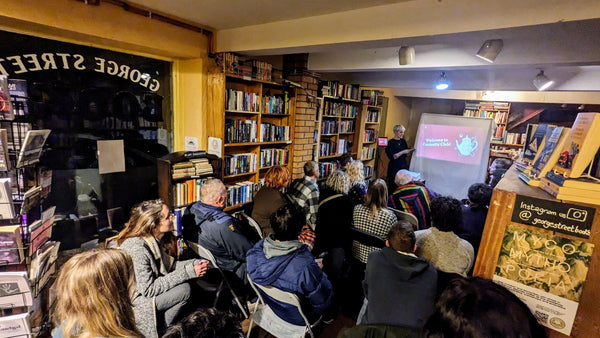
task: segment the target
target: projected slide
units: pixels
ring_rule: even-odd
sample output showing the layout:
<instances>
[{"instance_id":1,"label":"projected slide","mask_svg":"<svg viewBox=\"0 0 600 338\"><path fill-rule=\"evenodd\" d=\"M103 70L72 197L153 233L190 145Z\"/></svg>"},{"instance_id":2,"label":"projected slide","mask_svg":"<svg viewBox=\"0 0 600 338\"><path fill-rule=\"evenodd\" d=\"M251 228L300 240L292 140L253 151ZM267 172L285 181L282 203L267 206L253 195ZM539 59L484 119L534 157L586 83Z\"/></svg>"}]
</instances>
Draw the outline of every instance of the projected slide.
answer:
<instances>
[{"instance_id":1,"label":"projected slide","mask_svg":"<svg viewBox=\"0 0 600 338\"><path fill-rule=\"evenodd\" d=\"M469 164L475 164L479 165L483 152L488 130L483 128L460 126L429 124L424 124L419 127L418 139L415 143L416 152L416 156L430 159Z\"/></svg>"}]
</instances>

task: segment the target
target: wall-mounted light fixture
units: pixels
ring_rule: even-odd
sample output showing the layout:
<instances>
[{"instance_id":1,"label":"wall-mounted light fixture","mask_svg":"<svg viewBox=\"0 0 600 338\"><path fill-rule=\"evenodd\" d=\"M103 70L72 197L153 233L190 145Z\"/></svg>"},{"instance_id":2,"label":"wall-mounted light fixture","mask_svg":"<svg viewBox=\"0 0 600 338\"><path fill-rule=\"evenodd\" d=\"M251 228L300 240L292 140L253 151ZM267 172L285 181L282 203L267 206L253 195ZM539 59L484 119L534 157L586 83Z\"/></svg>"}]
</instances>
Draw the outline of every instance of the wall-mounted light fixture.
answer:
<instances>
[{"instance_id":1,"label":"wall-mounted light fixture","mask_svg":"<svg viewBox=\"0 0 600 338\"><path fill-rule=\"evenodd\" d=\"M401 46L398 53L399 61L399 65L406 65L414 63L415 59L415 51L414 47L406 46Z\"/></svg>"},{"instance_id":2,"label":"wall-mounted light fixture","mask_svg":"<svg viewBox=\"0 0 600 338\"><path fill-rule=\"evenodd\" d=\"M551 80L545 75L543 70L540 70L540 71L533 80L533 83L535 87L536 87L538 91L543 91L547 89L551 86L553 85L554 81Z\"/></svg>"},{"instance_id":3,"label":"wall-mounted light fixture","mask_svg":"<svg viewBox=\"0 0 600 338\"><path fill-rule=\"evenodd\" d=\"M496 58L502 49L503 47L503 39L492 39L490 40L486 40L483 44L479 50L476 55L482 59L488 62L493 63Z\"/></svg>"},{"instance_id":4,"label":"wall-mounted light fixture","mask_svg":"<svg viewBox=\"0 0 600 338\"><path fill-rule=\"evenodd\" d=\"M439 78L435 83L435 89L440 90L445 90L449 88L450 84L450 83L447 78L445 72L441 72L441 74Z\"/></svg>"}]
</instances>

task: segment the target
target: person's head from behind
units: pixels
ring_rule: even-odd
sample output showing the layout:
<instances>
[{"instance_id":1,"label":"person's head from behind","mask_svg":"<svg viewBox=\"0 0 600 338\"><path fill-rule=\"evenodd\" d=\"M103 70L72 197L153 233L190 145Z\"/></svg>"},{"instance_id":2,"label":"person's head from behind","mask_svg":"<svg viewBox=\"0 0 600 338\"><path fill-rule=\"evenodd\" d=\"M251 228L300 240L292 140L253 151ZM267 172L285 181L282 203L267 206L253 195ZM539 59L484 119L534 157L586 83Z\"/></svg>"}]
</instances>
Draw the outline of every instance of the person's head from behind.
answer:
<instances>
[{"instance_id":1,"label":"person's head from behind","mask_svg":"<svg viewBox=\"0 0 600 338\"><path fill-rule=\"evenodd\" d=\"M352 156L350 153L345 153L343 154L342 154L339 161L340 165L340 168L345 168L353 161Z\"/></svg>"},{"instance_id":2,"label":"person's head from behind","mask_svg":"<svg viewBox=\"0 0 600 338\"><path fill-rule=\"evenodd\" d=\"M343 194L347 194L350 188L350 179L347 173L341 170L335 170L329 174L326 180L325 186L335 192Z\"/></svg>"},{"instance_id":3,"label":"person's head from behind","mask_svg":"<svg viewBox=\"0 0 600 338\"><path fill-rule=\"evenodd\" d=\"M124 251L116 249L94 249L76 255L69 259L62 267L57 280L57 298L54 320L56 324L62 331L62 337L77 337L82 336L97 337L120 336L131 336L142 337L136 328L132 308L131 297L135 291L135 278L131 257Z\"/></svg>"},{"instance_id":4,"label":"person's head from behind","mask_svg":"<svg viewBox=\"0 0 600 338\"><path fill-rule=\"evenodd\" d=\"M191 314L176 324L168 328L162 338L190 338L194 337L213 338L243 338L244 336L241 325L234 315L226 312L222 312L214 308L203 308Z\"/></svg>"},{"instance_id":5,"label":"person's head from behind","mask_svg":"<svg viewBox=\"0 0 600 338\"><path fill-rule=\"evenodd\" d=\"M278 190L287 187L290 181L290 175L288 169L282 166L276 165L269 169L265 175L264 180L265 178L265 186Z\"/></svg>"},{"instance_id":6,"label":"person's head from behind","mask_svg":"<svg viewBox=\"0 0 600 338\"><path fill-rule=\"evenodd\" d=\"M491 199L492 191L492 187L487 184L483 183L475 183L470 186L468 190L468 198L472 207L484 207L489 205Z\"/></svg>"},{"instance_id":7,"label":"person's head from behind","mask_svg":"<svg viewBox=\"0 0 600 338\"><path fill-rule=\"evenodd\" d=\"M494 337L521 338L546 337L544 329L539 325L529 309L521 300L505 288L489 280L477 277L473 277L469 279L459 278L452 280L439 297L432 314L425 325L426 337L433 337L448 338L459 337L463 338Z\"/></svg>"},{"instance_id":8,"label":"person's head from behind","mask_svg":"<svg viewBox=\"0 0 600 338\"><path fill-rule=\"evenodd\" d=\"M200 200L202 203L218 207L224 207L227 201L227 190L225 186L222 181L216 178L211 178L202 184L201 191L201 196Z\"/></svg>"},{"instance_id":9,"label":"person's head from behind","mask_svg":"<svg viewBox=\"0 0 600 338\"><path fill-rule=\"evenodd\" d=\"M437 196L432 199L430 205L432 226L441 231L453 231L457 225L459 225L462 221L462 210L460 201L450 196Z\"/></svg>"},{"instance_id":10,"label":"person's head from behind","mask_svg":"<svg viewBox=\"0 0 600 338\"><path fill-rule=\"evenodd\" d=\"M398 221L391 227L388 233L387 237L386 246L390 247L396 251L408 253L414 252L416 248L415 244L416 242L416 238L414 233L413 226L409 222L405 221Z\"/></svg>"},{"instance_id":11,"label":"person's head from behind","mask_svg":"<svg viewBox=\"0 0 600 338\"><path fill-rule=\"evenodd\" d=\"M303 169L305 176L314 177L318 177L319 173L318 167L318 163L315 161L310 160L312 161L308 161L304 164Z\"/></svg>"},{"instance_id":12,"label":"person's head from behind","mask_svg":"<svg viewBox=\"0 0 600 338\"><path fill-rule=\"evenodd\" d=\"M279 208L271 217L271 224L273 231L273 236L275 240L283 241L296 240L306 222L306 216L294 205L289 203Z\"/></svg>"},{"instance_id":13,"label":"person's head from behind","mask_svg":"<svg viewBox=\"0 0 600 338\"><path fill-rule=\"evenodd\" d=\"M404 170L399 170L396 174L395 179L394 181L397 186L402 186L412 182L413 180L412 176L407 172Z\"/></svg>"},{"instance_id":14,"label":"person's head from behind","mask_svg":"<svg viewBox=\"0 0 600 338\"><path fill-rule=\"evenodd\" d=\"M346 167L351 183L352 184L364 181L364 169L362 161L354 160L350 161Z\"/></svg>"},{"instance_id":15,"label":"person's head from behind","mask_svg":"<svg viewBox=\"0 0 600 338\"><path fill-rule=\"evenodd\" d=\"M144 237L153 236L159 238L163 234L173 230L172 214L169 209L163 201L159 199L142 202L134 206L131 210L129 219L124 228L119 234L117 238L117 244L120 246L125 239L135 237Z\"/></svg>"},{"instance_id":16,"label":"person's head from behind","mask_svg":"<svg viewBox=\"0 0 600 338\"><path fill-rule=\"evenodd\" d=\"M377 179L370 182L365 198L364 205L368 208L373 212L386 208L387 208L388 196L388 192L386 183L381 179Z\"/></svg>"},{"instance_id":17,"label":"person's head from behind","mask_svg":"<svg viewBox=\"0 0 600 338\"><path fill-rule=\"evenodd\" d=\"M492 173L497 170L505 170L509 169L512 164L512 160L511 160L507 158L498 158L494 159L489 168L489 172Z\"/></svg>"}]
</instances>

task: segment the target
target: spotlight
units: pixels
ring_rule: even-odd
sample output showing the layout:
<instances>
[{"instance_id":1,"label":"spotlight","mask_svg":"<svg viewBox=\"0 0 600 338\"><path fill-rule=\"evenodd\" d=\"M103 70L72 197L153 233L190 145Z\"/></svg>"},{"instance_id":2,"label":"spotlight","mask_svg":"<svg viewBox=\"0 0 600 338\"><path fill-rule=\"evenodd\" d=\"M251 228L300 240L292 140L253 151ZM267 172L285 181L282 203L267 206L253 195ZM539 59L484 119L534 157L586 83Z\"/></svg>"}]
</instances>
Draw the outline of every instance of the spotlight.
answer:
<instances>
[{"instance_id":1,"label":"spotlight","mask_svg":"<svg viewBox=\"0 0 600 338\"><path fill-rule=\"evenodd\" d=\"M446 77L446 76L445 72L442 72L440 76L440 77L435 84L435 88L438 90L445 90L449 87L450 83Z\"/></svg>"},{"instance_id":2,"label":"spotlight","mask_svg":"<svg viewBox=\"0 0 600 338\"><path fill-rule=\"evenodd\" d=\"M399 65L406 65L414 63L415 59L415 51L414 47L405 46L401 46L398 53L399 59Z\"/></svg>"},{"instance_id":3,"label":"spotlight","mask_svg":"<svg viewBox=\"0 0 600 338\"><path fill-rule=\"evenodd\" d=\"M483 44L479 50L476 55L482 59L488 62L493 63L495 59L503 48L503 39L492 39L490 40L486 40Z\"/></svg>"},{"instance_id":4,"label":"spotlight","mask_svg":"<svg viewBox=\"0 0 600 338\"><path fill-rule=\"evenodd\" d=\"M533 83L535 87L536 87L538 91L543 91L547 89L551 86L553 85L554 81L551 80L545 75L543 70L540 70L540 71L537 75L533 80Z\"/></svg>"}]
</instances>

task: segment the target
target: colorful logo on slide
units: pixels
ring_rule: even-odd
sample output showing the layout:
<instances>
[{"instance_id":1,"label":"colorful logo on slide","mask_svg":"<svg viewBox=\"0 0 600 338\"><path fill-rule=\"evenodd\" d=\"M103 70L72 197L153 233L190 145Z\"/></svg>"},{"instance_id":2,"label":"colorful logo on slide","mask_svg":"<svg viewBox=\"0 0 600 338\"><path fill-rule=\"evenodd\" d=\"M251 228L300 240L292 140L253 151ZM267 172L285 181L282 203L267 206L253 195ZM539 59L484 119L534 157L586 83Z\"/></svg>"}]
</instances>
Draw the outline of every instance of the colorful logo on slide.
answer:
<instances>
[{"instance_id":1,"label":"colorful logo on slide","mask_svg":"<svg viewBox=\"0 0 600 338\"><path fill-rule=\"evenodd\" d=\"M456 150L458 150L460 156L468 156L472 157L475 156L475 152L478 147L478 142L475 136L470 138L468 134L464 136L464 138L462 134L459 135L459 140L456 140ZM460 139L460 144L459 142Z\"/></svg>"}]
</instances>

